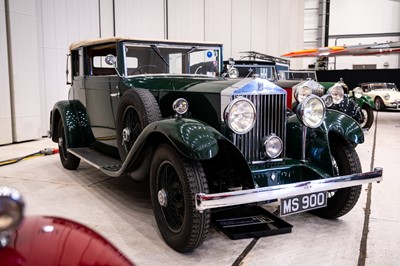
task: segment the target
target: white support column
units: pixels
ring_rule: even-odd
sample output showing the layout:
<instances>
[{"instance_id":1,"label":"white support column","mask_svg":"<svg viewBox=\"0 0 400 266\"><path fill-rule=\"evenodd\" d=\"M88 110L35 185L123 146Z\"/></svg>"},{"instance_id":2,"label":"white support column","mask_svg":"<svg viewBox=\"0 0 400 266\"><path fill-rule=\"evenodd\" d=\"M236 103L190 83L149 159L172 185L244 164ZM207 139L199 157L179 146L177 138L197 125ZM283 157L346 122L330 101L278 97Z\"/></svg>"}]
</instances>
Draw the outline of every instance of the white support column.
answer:
<instances>
[{"instance_id":1,"label":"white support column","mask_svg":"<svg viewBox=\"0 0 400 266\"><path fill-rule=\"evenodd\" d=\"M0 58L0 145L12 143L12 130L11 113L10 92L9 73L8 68L9 66L7 52L8 47L7 44L6 16L5 8L5 4L4 0L0 0L0 51L2 51Z\"/></svg>"}]
</instances>

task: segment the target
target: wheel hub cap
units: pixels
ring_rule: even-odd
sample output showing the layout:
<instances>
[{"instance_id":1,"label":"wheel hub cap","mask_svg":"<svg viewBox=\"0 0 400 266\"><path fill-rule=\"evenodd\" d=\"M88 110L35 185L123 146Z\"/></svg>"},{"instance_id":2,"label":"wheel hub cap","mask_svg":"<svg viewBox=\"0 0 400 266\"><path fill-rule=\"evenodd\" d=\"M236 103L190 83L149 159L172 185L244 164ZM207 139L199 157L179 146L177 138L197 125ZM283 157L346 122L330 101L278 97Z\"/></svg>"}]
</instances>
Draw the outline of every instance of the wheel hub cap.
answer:
<instances>
[{"instance_id":1,"label":"wheel hub cap","mask_svg":"<svg viewBox=\"0 0 400 266\"><path fill-rule=\"evenodd\" d=\"M131 131L130 128L127 127L123 129L122 134L122 138L123 142L129 142L130 140Z\"/></svg>"},{"instance_id":2,"label":"wheel hub cap","mask_svg":"<svg viewBox=\"0 0 400 266\"><path fill-rule=\"evenodd\" d=\"M160 189L162 190L159 190L158 195L158 200L160 205L164 207L168 206L167 205L167 194L165 190L164 189Z\"/></svg>"}]
</instances>

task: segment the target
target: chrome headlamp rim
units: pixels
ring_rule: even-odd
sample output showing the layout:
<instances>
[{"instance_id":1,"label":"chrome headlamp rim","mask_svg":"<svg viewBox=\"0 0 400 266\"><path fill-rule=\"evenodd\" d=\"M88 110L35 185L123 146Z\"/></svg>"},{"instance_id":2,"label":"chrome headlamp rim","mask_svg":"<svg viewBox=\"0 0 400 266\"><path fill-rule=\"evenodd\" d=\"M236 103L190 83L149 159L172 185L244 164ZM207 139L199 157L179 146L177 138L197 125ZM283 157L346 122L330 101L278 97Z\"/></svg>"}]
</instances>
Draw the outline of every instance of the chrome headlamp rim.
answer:
<instances>
[{"instance_id":1,"label":"chrome headlamp rim","mask_svg":"<svg viewBox=\"0 0 400 266\"><path fill-rule=\"evenodd\" d=\"M186 99L182 98L179 98L175 100L172 105L173 110L175 111L177 115L183 115L188 111L189 105Z\"/></svg>"},{"instance_id":2,"label":"chrome headlamp rim","mask_svg":"<svg viewBox=\"0 0 400 266\"><path fill-rule=\"evenodd\" d=\"M388 93L384 95L384 99L386 100L390 100L390 93L389 95Z\"/></svg>"},{"instance_id":3,"label":"chrome headlamp rim","mask_svg":"<svg viewBox=\"0 0 400 266\"><path fill-rule=\"evenodd\" d=\"M302 86L297 87L294 95L296 100L300 103L310 95L312 94L312 92L311 88L305 85L300 85Z\"/></svg>"},{"instance_id":4,"label":"chrome headlamp rim","mask_svg":"<svg viewBox=\"0 0 400 266\"><path fill-rule=\"evenodd\" d=\"M326 107L324 101L319 97L315 95L309 95L303 102L298 105L296 112L298 119L302 122L304 126L311 128L318 128L323 122L326 116ZM309 108L313 108L315 106L310 106L312 102L316 102L315 101L320 104L320 110L317 109L316 111L321 111L319 119L317 122L310 122L311 119L309 119L308 115L314 116L315 118L315 110L311 110L311 113L309 109Z\"/></svg>"},{"instance_id":5,"label":"chrome headlamp rim","mask_svg":"<svg viewBox=\"0 0 400 266\"><path fill-rule=\"evenodd\" d=\"M0 234L6 234L17 229L23 219L24 206L25 206L23 198L21 194L17 190L4 186L0 188L0 200L3 204L0 204Z\"/></svg>"},{"instance_id":6,"label":"chrome headlamp rim","mask_svg":"<svg viewBox=\"0 0 400 266\"><path fill-rule=\"evenodd\" d=\"M331 94L326 94L321 97L324 102L326 107L328 108L332 106L333 104L333 98Z\"/></svg>"},{"instance_id":7,"label":"chrome headlamp rim","mask_svg":"<svg viewBox=\"0 0 400 266\"><path fill-rule=\"evenodd\" d=\"M228 71L228 74L229 78L237 78L239 77L239 73L238 69L233 66L232 65Z\"/></svg>"},{"instance_id":8,"label":"chrome headlamp rim","mask_svg":"<svg viewBox=\"0 0 400 266\"><path fill-rule=\"evenodd\" d=\"M282 139L278 136L276 134L272 133L264 138L263 143L262 141L264 148L264 152L268 158L272 159L276 158L282 153L283 149L283 143ZM271 141L278 141L279 146L277 151L273 154L271 154L271 149L268 149L271 147L267 146L273 142ZM271 148L275 148L275 146Z\"/></svg>"},{"instance_id":9,"label":"chrome headlamp rim","mask_svg":"<svg viewBox=\"0 0 400 266\"><path fill-rule=\"evenodd\" d=\"M364 93L363 92L362 88L358 87L357 87L353 89L353 93L354 97L358 99L362 97Z\"/></svg>"},{"instance_id":10,"label":"chrome headlamp rim","mask_svg":"<svg viewBox=\"0 0 400 266\"><path fill-rule=\"evenodd\" d=\"M256 120L256 109L253 103L248 99L244 97L240 96L239 96L230 102L226 109L224 114L224 118L230 130L231 130L236 134L244 134L248 132L254 127ZM247 105L248 104L252 111L252 121L242 130L240 131L232 124L236 121L232 121L231 117L232 113L232 110L240 101L244 101Z\"/></svg>"},{"instance_id":11,"label":"chrome headlamp rim","mask_svg":"<svg viewBox=\"0 0 400 266\"><path fill-rule=\"evenodd\" d=\"M334 105L335 104L339 104L344 98L344 92L343 88L339 85L336 85L335 83L335 85L329 88L327 92L327 93L332 95Z\"/></svg>"}]
</instances>

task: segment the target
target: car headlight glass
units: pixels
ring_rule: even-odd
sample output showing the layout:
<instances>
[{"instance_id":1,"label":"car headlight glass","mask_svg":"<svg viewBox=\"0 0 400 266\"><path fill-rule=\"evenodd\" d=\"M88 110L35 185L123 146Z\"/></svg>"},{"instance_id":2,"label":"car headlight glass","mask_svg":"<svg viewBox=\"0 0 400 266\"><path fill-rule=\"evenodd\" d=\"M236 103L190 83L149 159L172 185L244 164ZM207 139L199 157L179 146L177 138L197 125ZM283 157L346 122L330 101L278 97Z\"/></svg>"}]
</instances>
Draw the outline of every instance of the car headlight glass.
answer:
<instances>
[{"instance_id":1,"label":"car headlight glass","mask_svg":"<svg viewBox=\"0 0 400 266\"><path fill-rule=\"evenodd\" d=\"M390 99L390 95L388 94L387 93L384 97L385 100L389 100Z\"/></svg>"},{"instance_id":2,"label":"car headlight glass","mask_svg":"<svg viewBox=\"0 0 400 266\"><path fill-rule=\"evenodd\" d=\"M360 87L356 87L355 89L354 87L353 93L355 98L357 98L357 99L362 97L363 95L363 91Z\"/></svg>"},{"instance_id":3,"label":"car headlight glass","mask_svg":"<svg viewBox=\"0 0 400 266\"><path fill-rule=\"evenodd\" d=\"M233 67L232 67L228 70L228 74L230 78L238 78L239 76L239 72L237 68Z\"/></svg>"},{"instance_id":4,"label":"car headlight glass","mask_svg":"<svg viewBox=\"0 0 400 266\"><path fill-rule=\"evenodd\" d=\"M328 108L332 106L333 104L333 99L332 95L328 94L326 94L321 97L324 102L326 107Z\"/></svg>"},{"instance_id":5,"label":"car headlight glass","mask_svg":"<svg viewBox=\"0 0 400 266\"><path fill-rule=\"evenodd\" d=\"M297 116L302 123L306 126L312 128L316 128L320 126L324 120L325 118L326 112L326 108L323 100L319 97L314 95L310 95L301 103L299 105L296 112Z\"/></svg>"},{"instance_id":6,"label":"car headlight glass","mask_svg":"<svg viewBox=\"0 0 400 266\"><path fill-rule=\"evenodd\" d=\"M343 100L344 94L343 88L340 86L336 85L328 89L328 93L332 95L333 101L334 104L338 104Z\"/></svg>"},{"instance_id":7,"label":"car headlight glass","mask_svg":"<svg viewBox=\"0 0 400 266\"><path fill-rule=\"evenodd\" d=\"M250 131L254 126L256 119L256 113L254 105L251 101L246 98L242 97L238 97L231 102L228 106L225 112L224 116L228 126L234 133L239 134L244 134Z\"/></svg>"},{"instance_id":8,"label":"car headlight glass","mask_svg":"<svg viewBox=\"0 0 400 266\"><path fill-rule=\"evenodd\" d=\"M183 98L178 98L173 102L173 106L172 107L175 112L179 115L181 115L185 114L188 110L189 105L187 101Z\"/></svg>"},{"instance_id":9,"label":"car headlight glass","mask_svg":"<svg viewBox=\"0 0 400 266\"><path fill-rule=\"evenodd\" d=\"M263 142L265 153L268 157L272 159L278 157L281 153L283 149L283 143L281 139L276 135L275 134L271 134L265 138Z\"/></svg>"},{"instance_id":10,"label":"car headlight glass","mask_svg":"<svg viewBox=\"0 0 400 266\"><path fill-rule=\"evenodd\" d=\"M296 100L300 103L308 96L312 93L312 90L307 86L301 86L296 89L296 91L295 96Z\"/></svg>"},{"instance_id":11,"label":"car headlight glass","mask_svg":"<svg viewBox=\"0 0 400 266\"><path fill-rule=\"evenodd\" d=\"M6 187L0 187L0 233L3 232L14 230L16 229L22 220L23 216L24 203L21 194L17 191L13 189Z\"/></svg>"}]
</instances>

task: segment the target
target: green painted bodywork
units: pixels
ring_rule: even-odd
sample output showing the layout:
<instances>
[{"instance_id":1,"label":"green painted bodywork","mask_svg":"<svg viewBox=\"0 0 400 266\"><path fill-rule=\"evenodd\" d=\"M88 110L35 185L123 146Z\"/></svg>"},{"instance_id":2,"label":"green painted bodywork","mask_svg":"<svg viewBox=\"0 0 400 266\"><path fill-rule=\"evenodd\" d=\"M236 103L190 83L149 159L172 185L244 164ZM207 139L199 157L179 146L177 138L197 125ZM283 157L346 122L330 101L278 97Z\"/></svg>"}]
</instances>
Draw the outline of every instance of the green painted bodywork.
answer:
<instances>
[{"instance_id":1,"label":"green painted bodywork","mask_svg":"<svg viewBox=\"0 0 400 266\"><path fill-rule=\"evenodd\" d=\"M91 145L95 140L90 125L89 118L87 114L86 109L80 101L75 100L58 101L54 106L52 112L50 124L50 133L53 141L58 143L58 134L57 130L60 119L64 125L64 127L66 138L66 144L68 148L83 147Z\"/></svg>"},{"instance_id":2,"label":"green painted bodywork","mask_svg":"<svg viewBox=\"0 0 400 266\"><path fill-rule=\"evenodd\" d=\"M373 99L370 96L364 95L360 98L356 98L352 95L352 91L349 91L349 99L350 99L357 103L357 105L361 107L365 104L369 105L371 108L375 108ZM319 82L325 89L325 94L327 90L335 84L338 82Z\"/></svg>"},{"instance_id":3,"label":"green painted bodywork","mask_svg":"<svg viewBox=\"0 0 400 266\"><path fill-rule=\"evenodd\" d=\"M204 93L211 92L216 93L220 93L224 89L238 81L236 80L224 80L220 78L216 78L200 76L196 77L190 77L183 75L181 76L177 75L169 76L165 75L157 76L148 76L145 75L141 76L136 76L133 78L127 78L122 81L127 87L132 88L140 88L158 91L196 91Z\"/></svg>"},{"instance_id":4,"label":"green painted bodywork","mask_svg":"<svg viewBox=\"0 0 400 266\"><path fill-rule=\"evenodd\" d=\"M332 165L330 155L330 144L329 140L332 135L333 134L354 144L360 144L364 142L364 135L362 130L358 123L353 119L342 113L335 110L328 110L326 112L326 118L319 128L315 129L307 128L306 158L310 164L318 167L331 174L333 174ZM291 158L300 159L302 155L302 124L299 120L296 115L293 115L288 118L287 127L287 137L286 142L287 152L287 156Z\"/></svg>"},{"instance_id":5,"label":"green painted bodywork","mask_svg":"<svg viewBox=\"0 0 400 266\"><path fill-rule=\"evenodd\" d=\"M353 96L350 96L350 99L354 101L361 107L365 104L370 106L370 107L374 109L375 107L374 101L373 100L370 96L366 95L363 95L359 98L357 98Z\"/></svg>"},{"instance_id":6,"label":"green painted bodywork","mask_svg":"<svg viewBox=\"0 0 400 266\"><path fill-rule=\"evenodd\" d=\"M145 128L137 141L139 143L144 142L147 137L151 134L160 133L165 137L184 155L190 158L201 160L213 158L218 152L218 144L217 140L224 137L216 130L197 120L184 118L172 118L158 121L152 123Z\"/></svg>"}]
</instances>

